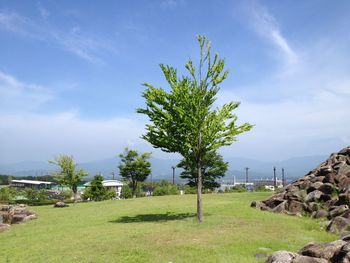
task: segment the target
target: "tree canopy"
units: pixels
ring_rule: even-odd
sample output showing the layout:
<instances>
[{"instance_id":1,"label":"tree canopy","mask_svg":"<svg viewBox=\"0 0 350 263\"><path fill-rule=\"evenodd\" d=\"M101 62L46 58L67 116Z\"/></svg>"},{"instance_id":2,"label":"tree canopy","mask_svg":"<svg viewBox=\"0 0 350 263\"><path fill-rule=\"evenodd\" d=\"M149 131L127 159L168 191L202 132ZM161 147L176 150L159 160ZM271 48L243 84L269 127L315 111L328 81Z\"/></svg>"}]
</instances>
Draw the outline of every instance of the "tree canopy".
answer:
<instances>
[{"instance_id":1,"label":"tree canopy","mask_svg":"<svg viewBox=\"0 0 350 263\"><path fill-rule=\"evenodd\" d=\"M63 185L70 187L74 194L74 200L77 201L77 193L78 195L77 189L78 185L82 180L83 177L87 176L87 172L85 172L82 168L78 169L77 170L77 165L75 164L73 156L70 156L62 154L58 156L53 160L52 160L48 162L56 165L60 167L60 171L51 173L57 181L58 182Z\"/></svg>"},{"instance_id":2,"label":"tree canopy","mask_svg":"<svg viewBox=\"0 0 350 263\"><path fill-rule=\"evenodd\" d=\"M222 156L214 151L212 151L205 155L202 161L202 182L203 188L211 189L221 186L216 180L224 176L228 168L228 163L224 161ZM196 162L192 159L187 159L183 158L177 166L183 169L181 173L180 177L188 180L188 185L192 187L197 186L198 175Z\"/></svg>"},{"instance_id":3,"label":"tree canopy","mask_svg":"<svg viewBox=\"0 0 350 263\"><path fill-rule=\"evenodd\" d=\"M225 104L220 108L214 108L214 104L219 89L219 85L228 77L228 71L224 69L225 65L224 60L219 58L218 54L211 56L211 44L205 36L197 36L200 49L200 58L197 68L190 58L185 66L188 76L179 76L176 69L170 66L162 64L160 66L164 76L170 87L169 92L162 88L157 88L148 83L143 83L146 88L142 95L145 99L146 107L137 109L137 112L147 115L150 122L146 126L146 132L142 137L149 142L155 147L167 152L175 152L181 154L184 158L194 160L196 165L198 174L197 179L198 183L197 188L197 218L200 223L202 220L202 202L201 198L202 184L202 172L203 159L208 152L215 151L221 147L231 145L236 139L237 135L251 129L253 126L248 123L237 125L237 116L232 112L239 106L239 102L232 102Z\"/></svg>"},{"instance_id":4,"label":"tree canopy","mask_svg":"<svg viewBox=\"0 0 350 263\"><path fill-rule=\"evenodd\" d=\"M144 182L151 173L151 164L148 160L152 154L150 152L146 152L140 155L137 151L125 148L124 153L120 154L119 156L121 159L119 166L120 174L121 177L130 182L131 186L132 194L134 197L136 191L138 182Z\"/></svg>"}]
</instances>

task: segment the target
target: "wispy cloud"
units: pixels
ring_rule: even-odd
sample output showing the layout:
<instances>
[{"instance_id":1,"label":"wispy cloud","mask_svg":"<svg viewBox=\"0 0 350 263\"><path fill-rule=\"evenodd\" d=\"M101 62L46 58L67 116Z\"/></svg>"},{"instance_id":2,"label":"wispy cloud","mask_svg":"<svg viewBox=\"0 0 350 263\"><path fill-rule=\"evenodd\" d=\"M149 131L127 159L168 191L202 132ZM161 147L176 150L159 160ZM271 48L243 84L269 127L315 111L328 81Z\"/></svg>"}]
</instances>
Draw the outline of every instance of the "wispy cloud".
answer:
<instances>
[{"instance_id":1,"label":"wispy cloud","mask_svg":"<svg viewBox=\"0 0 350 263\"><path fill-rule=\"evenodd\" d=\"M282 33L279 25L274 17L269 12L265 7L261 5L256 2L250 6L250 14L252 18L251 24L256 32L262 37L268 41L276 47L282 55L284 60L288 64L292 64L298 62L298 55L296 51L292 48L290 44L286 38Z\"/></svg>"},{"instance_id":2,"label":"wispy cloud","mask_svg":"<svg viewBox=\"0 0 350 263\"><path fill-rule=\"evenodd\" d=\"M0 28L21 36L30 38L55 45L59 45L63 49L87 61L95 63L103 63L106 56L107 58L107 54L116 53L115 49L110 41L105 37L86 34L81 30L75 30L80 27L74 26L67 30L62 30L51 26L47 23L39 23L32 19L20 15L14 12L0 12ZM47 19L49 14L44 12L42 8L42 17Z\"/></svg>"},{"instance_id":3,"label":"wispy cloud","mask_svg":"<svg viewBox=\"0 0 350 263\"><path fill-rule=\"evenodd\" d=\"M51 90L35 84L30 84L24 83L18 80L13 76L0 71L0 95L1 101L0 112L11 112L26 111L35 109L41 105L48 102L55 98L54 94Z\"/></svg>"}]
</instances>

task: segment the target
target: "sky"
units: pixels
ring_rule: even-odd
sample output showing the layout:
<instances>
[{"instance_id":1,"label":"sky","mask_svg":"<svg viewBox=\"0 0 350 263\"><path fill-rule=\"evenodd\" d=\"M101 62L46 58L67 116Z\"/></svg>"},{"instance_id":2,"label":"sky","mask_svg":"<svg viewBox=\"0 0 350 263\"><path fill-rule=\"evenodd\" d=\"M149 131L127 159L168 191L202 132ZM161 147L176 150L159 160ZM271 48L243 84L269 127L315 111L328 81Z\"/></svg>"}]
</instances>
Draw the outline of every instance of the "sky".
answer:
<instances>
[{"instance_id":1,"label":"sky","mask_svg":"<svg viewBox=\"0 0 350 263\"><path fill-rule=\"evenodd\" d=\"M184 65L189 58L198 61L199 49L195 38L198 34L207 36L212 42L212 50L224 58L230 74L220 87L216 107L233 100L242 103L236 111L238 118L237 124L248 122L255 125L251 131L237 137L237 142L220 150L224 157L243 157L266 161L280 160L301 156L330 154L350 145L350 0L331 1L322 0L292 1L191 1L187 0L101 1L40 1L0 0L0 164L28 161L46 161L61 153L73 155L80 162L109 158L117 155L126 147L142 151L152 151L155 157L170 158L174 156L162 152L141 139L148 118L136 114L136 109L145 105L142 96L144 82L169 90L159 68L160 63L168 64L177 68L181 74L185 74Z\"/></svg>"}]
</instances>

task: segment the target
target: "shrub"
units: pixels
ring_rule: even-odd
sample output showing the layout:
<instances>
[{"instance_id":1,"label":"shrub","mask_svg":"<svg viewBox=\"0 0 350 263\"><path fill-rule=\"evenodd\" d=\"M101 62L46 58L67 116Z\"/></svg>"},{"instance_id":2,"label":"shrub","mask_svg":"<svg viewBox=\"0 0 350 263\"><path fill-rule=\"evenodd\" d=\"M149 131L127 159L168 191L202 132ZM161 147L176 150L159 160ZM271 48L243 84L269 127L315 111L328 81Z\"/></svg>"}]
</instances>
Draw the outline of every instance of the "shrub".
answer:
<instances>
[{"instance_id":1,"label":"shrub","mask_svg":"<svg viewBox=\"0 0 350 263\"><path fill-rule=\"evenodd\" d=\"M16 190L9 187L4 187L0 189L0 201L7 202L14 199L16 197L17 193L17 191Z\"/></svg>"},{"instance_id":2,"label":"shrub","mask_svg":"<svg viewBox=\"0 0 350 263\"><path fill-rule=\"evenodd\" d=\"M126 185L123 185L121 192L121 198L126 199L131 198L132 196L132 192L129 186L130 185L124 184Z\"/></svg>"},{"instance_id":3,"label":"shrub","mask_svg":"<svg viewBox=\"0 0 350 263\"><path fill-rule=\"evenodd\" d=\"M153 194L155 196L173 195L177 195L179 194L179 190L177 186L178 185L174 185L166 181L163 181L154 189Z\"/></svg>"}]
</instances>

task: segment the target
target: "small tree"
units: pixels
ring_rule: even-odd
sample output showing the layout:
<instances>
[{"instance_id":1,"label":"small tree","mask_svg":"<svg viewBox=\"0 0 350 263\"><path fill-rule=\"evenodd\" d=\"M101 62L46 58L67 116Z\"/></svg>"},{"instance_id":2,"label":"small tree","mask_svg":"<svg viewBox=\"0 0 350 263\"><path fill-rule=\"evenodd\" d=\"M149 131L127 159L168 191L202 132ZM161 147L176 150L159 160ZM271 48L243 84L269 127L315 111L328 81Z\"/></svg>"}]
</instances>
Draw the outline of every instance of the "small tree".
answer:
<instances>
[{"instance_id":1,"label":"small tree","mask_svg":"<svg viewBox=\"0 0 350 263\"><path fill-rule=\"evenodd\" d=\"M73 192L74 196L74 201L77 202L78 189L78 185L82 180L83 177L87 176L87 174L81 167L78 171L77 169L77 165L75 164L73 156L63 155L59 155L53 160L48 162L54 164L60 167L60 171L52 173L52 174L57 181L58 182L62 185L68 186Z\"/></svg>"},{"instance_id":2,"label":"small tree","mask_svg":"<svg viewBox=\"0 0 350 263\"><path fill-rule=\"evenodd\" d=\"M228 72L224 70L224 60L219 58L217 53L213 58L211 55L211 43L203 36L198 36L197 38L200 48L200 57L198 69L195 66L191 59L186 63L186 68L190 76L184 76L178 77L176 69L162 64L160 65L166 80L171 88L170 92L166 92L164 89L155 87L147 83L144 84L147 88L143 95L146 101L146 107L137 109L137 111L148 116L151 123L146 125L147 133L142 137L149 142L155 147L167 152L176 152L182 155L186 159L194 160L197 172L197 218L200 223L202 220L202 169L204 157L210 152L215 151L221 147L231 145L236 139L236 135L252 129L252 125L245 123L241 125L236 124L237 117L232 113L240 104L236 102L231 102L224 105L220 108L212 109L219 89L219 84L226 79Z\"/></svg>"},{"instance_id":3,"label":"small tree","mask_svg":"<svg viewBox=\"0 0 350 263\"><path fill-rule=\"evenodd\" d=\"M146 180L148 176L151 172L151 164L148 160L152 154L148 152L142 153L144 154L139 155L137 151L131 150L125 147L124 153L119 155L121 161L119 165L120 175L122 177L126 180L130 182L132 192L132 196L134 196L137 189L138 182L142 182Z\"/></svg>"},{"instance_id":4,"label":"small tree","mask_svg":"<svg viewBox=\"0 0 350 263\"><path fill-rule=\"evenodd\" d=\"M114 190L109 190L104 186L103 185L103 181L104 179L102 175L98 174L97 174L90 183L90 184L84 192L83 197L85 199L90 199L95 201L99 201L108 200L114 198L116 194Z\"/></svg>"},{"instance_id":5,"label":"small tree","mask_svg":"<svg viewBox=\"0 0 350 263\"><path fill-rule=\"evenodd\" d=\"M228 163L223 161L223 157L219 154L213 151L204 156L202 163L202 172L201 170L202 178L202 184L203 188L208 189L212 189L216 188L220 186L220 184L216 182L217 179L222 178L225 174L228 168ZM196 164L195 160L189 158L187 159L183 158L177 166L183 169L181 173L180 177L188 180L188 185L192 187L197 187L198 173Z\"/></svg>"}]
</instances>

